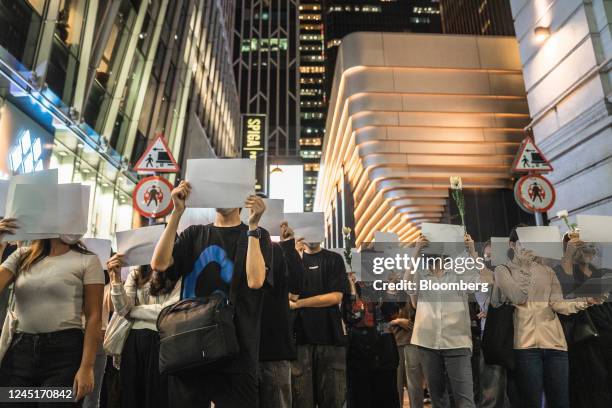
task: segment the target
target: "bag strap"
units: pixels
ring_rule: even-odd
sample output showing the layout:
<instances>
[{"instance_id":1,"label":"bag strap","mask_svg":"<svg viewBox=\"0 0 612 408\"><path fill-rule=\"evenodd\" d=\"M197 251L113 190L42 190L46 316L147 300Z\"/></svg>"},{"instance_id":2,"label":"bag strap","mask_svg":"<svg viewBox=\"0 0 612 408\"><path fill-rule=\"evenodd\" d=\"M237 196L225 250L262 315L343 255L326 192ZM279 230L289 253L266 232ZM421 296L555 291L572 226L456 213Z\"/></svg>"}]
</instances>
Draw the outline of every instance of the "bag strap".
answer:
<instances>
[{"instance_id":1,"label":"bag strap","mask_svg":"<svg viewBox=\"0 0 612 408\"><path fill-rule=\"evenodd\" d=\"M7 304L8 308L7 309L12 312L14 312L15 308L15 297L14 290L15 292L15 287L14 282L9 289L10 289L9 293L8 306Z\"/></svg>"},{"instance_id":2,"label":"bag strap","mask_svg":"<svg viewBox=\"0 0 612 408\"><path fill-rule=\"evenodd\" d=\"M502 266L506 268L509 274L511 274L512 273L510 268L505 264L501 264L497 266ZM498 306L505 305L514 305L508 300L505 301ZM499 287L497 288L501 293L501 288L500 290ZM503 295L503 292L502 293ZM505 295L504 296L505 298Z\"/></svg>"},{"instance_id":3,"label":"bag strap","mask_svg":"<svg viewBox=\"0 0 612 408\"><path fill-rule=\"evenodd\" d=\"M229 299L232 304L235 304L238 290L240 284L242 283L243 275L242 271L238 272L237 270L238 260L244 259L246 264L246 256L248 248L248 242L247 229L243 229L238 240L237 245L236 251L234 257L234 269L229 292ZM242 268L242 265L240 264L239 268ZM244 270L244 274L246 274L246 270Z\"/></svg>"}]
</instances>

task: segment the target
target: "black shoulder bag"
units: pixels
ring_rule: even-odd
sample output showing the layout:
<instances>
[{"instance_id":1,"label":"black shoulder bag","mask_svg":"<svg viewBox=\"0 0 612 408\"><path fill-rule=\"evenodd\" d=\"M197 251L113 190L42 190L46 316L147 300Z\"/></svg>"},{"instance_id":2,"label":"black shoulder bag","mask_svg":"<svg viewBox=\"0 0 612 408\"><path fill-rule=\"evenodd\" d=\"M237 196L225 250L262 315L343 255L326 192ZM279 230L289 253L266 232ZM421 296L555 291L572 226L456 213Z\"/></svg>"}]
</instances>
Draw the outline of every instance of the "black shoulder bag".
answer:
<instances>
[{"instance_id":1,"label":"black shoulder bag","mask_svg":"<svg viewBox=\"0 0 612 408\"><path fill-rule=\"evenodd\" d=\"M160 313L157 320L157 327L160 339L159 362L159 369L161 374L173 374L187 369L199 367L203 372L213 372L237 356L239 352L239 346L234 319L236 290L242 276L232 276L229 298L223 292L216 292L208 296L184 299L163 309ZM240 253L244 250L247 239L246 232L242 232L239 240L235 259L239 259ZM210 227L206 229L206 242L208 245L210 233Z\"/></svg>"},{"instance_id":2,"label":"black shoulder bag","mask_svg":"<svg viewBox=\"0 0 612 408\"><path fill-rule=\"evenodd\" d=\"M490 365L499 365L511 370L514 369L515 362L513 349L514 349L514 318L515 307L509 303L505 303L497 307L493 307L490 303L487 313L486 322L481 345L485 362ZM510 270L506 265L501 265L503 266Z\"/></svg>"}]
</instances>

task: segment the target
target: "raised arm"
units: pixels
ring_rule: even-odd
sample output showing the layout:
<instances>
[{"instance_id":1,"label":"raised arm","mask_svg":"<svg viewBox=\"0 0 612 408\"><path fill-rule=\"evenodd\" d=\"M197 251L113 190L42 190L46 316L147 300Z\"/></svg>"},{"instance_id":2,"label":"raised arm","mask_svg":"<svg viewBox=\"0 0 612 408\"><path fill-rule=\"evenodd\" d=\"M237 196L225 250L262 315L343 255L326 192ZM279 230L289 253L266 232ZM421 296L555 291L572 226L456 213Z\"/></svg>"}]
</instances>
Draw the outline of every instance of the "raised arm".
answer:
<instances>
[{"instance_id":1,"label":"raised arm","mask_svg":"<svg viewBox=\"0 0 612 408\"><path fill-rule=\"evenodd\" d=\"M302 290L302 283L304 270L301 258L296 248L296 244L293 231L287 223L283 222L281 225L281 244L280 244L287 267L288 273L288 285L290 294L295 296L300 294Z\"/></svg>"},{"instance_id":2,"label":"raised arm","mask_svg":"<svg viewBox=\"0 0 612 408\"><path fill-rule=\"evenodd\" d=\"M515 280L507 266L503 265L498 265L495 269L494 273L495 277L495 284L499 289L503 295L516 305L524 304L528 299L527 284L525 289L522 289L517 280Z\"/></svg>"},{"instance_id":3,"label":"raised arm","mask_svg":"<svg viewBox=\"0 0 612 408\"><path fill-rule=\"evenodd\" d=\"M130 272L126 280L125 285L121 280L120 272L122 264L122 255L116 254L107 262L107 267L111 280L111 299L114 311L120 315L125 317L131 314L130 312L134 306L137 293L134 271Z\"/></svg>"},{"instance_id":4,"label":"raised arm","mask_svg":"<svg viewBox=\"0 0 612 408\"><path fill-rule=\"evenodd\" d=\"M259 237L249 236L248 241L248 246L246 260L246 271L248 287L252 289L258 289L263 286L266 276L266 264ZM249 230L253 231L258 228L258 224L265 210L265 205L263 201L260 197L252 195L248 197L245 203L245 208L249 209L250 213L249 220ZM265 250L271 250L269 244ZM270 239L266 235L266 239Z\"/></svg>"},{"instance_id":5,"label":"raised arm","mask_svg":"<svg viewBox=\"0 0 612 408\"><path fill-rule=\"evenodd\" d=\"M559 281L556 275L552 269L547 267L546 269L549 275L551 287L551 290L549 300L549 304L552 309L559 314L568 315L576 313L587 308L592 304L598 303L594 299L580 298L568 300L563 298L563 292Z\"/></svg>"},{"instance_id":6,"label":"raised arm","mask_svg":"<svg viewBox=\"0 0 612 408\"><path fill-rule=\"evenodd\" d=\"M176 236L180 219L185 210L185 203L191 191L191 185L186 181L181 181L179 185L171 192L174 208L169 218L165 229L161 237L156 246L151 262L151 268L159 272L164 272L170 268L174 262L172 255Z\"/></svg>"}]
</instances>

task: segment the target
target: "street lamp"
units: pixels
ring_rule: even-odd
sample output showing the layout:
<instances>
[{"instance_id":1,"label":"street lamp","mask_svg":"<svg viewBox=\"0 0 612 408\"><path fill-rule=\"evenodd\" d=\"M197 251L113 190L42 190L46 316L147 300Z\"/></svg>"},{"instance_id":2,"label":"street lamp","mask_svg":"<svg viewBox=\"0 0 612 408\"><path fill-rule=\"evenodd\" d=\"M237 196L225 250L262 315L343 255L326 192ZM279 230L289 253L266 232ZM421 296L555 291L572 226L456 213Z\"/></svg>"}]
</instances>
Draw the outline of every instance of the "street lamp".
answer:
<instances>
[{"instance_id":1,"label":"street lamp","mask_svg":"<svg viewBox=\"0 0 612 408\"><path fill-rule=\"evenodd\" d=\"M541 43L548 39L550 37L551 33L550 27L539 26L534 29L534 31L535 37L537 42Z\"/></svg>"}]
</instances>

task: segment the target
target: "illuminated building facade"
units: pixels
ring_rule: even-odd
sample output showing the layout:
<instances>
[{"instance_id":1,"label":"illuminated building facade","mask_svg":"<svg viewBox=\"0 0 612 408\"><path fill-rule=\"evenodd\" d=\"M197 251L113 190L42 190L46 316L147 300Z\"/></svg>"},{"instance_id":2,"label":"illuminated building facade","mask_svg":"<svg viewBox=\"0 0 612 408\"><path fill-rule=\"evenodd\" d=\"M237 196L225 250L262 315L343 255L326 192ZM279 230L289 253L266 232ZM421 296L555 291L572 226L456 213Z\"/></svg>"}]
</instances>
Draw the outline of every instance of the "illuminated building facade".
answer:
<instances>
[{"instance_id":1,"label":"illuminated building facade","mask_svg":"<svg viewBox=\"0 0 612 408\"><path fill-rule=\"evenodd\" d=\"M265 1L261 0L238 0L235 14L233 66L238 88L241 112L245 114L265 114L267 118L268 162L271 166L284 163L299 161L300 110L299 105L299 63L298 0Z\"/></svg>"},{"instance_id":2,"label":"illuminated building facade","mask_svg":"<svg viewBox=\"0 0 612 408\"><path fill-rule=\"evenodd\" d=\"M514 36L515 33L510 4L510 0L441 0L440 5L442 20L442 25L443 33L448 34L489 35Z\"/></svg>"},{"instance_id":3,"label":"illuminated building facade","mask_svg":"<svg viewBox=\"0 0 612 408\"><path fill-rule=\"evenodd\" d=\"M0 134L0 171L6 175L27 172L43 168L58 168L60 182L78 182L92 186L89 236L108 237L115 231L128 229L141 222L140 217L133 217L131 195L139 176L130 169L154 136L163 133L174 156L181 162L190 157L215 156L234 156L238 154L239 106L231 63L231 29L235 4L233 0L198 1L194 0L13 0L0 2Z\"/></svg>"},{"instance_id":4,"label":"illuminated building facade","mask_svg":"<svg viewBox=\"0 0 612 408\"><path fill-rule=\"evenodd\" d=\"M300 47L300 119L301 123L300 146L300 154L303 161L304 193L304 211L312 211L314 202L321 152L325 129L325 117L327 109L327 99L325 93L325 82L326 78L325 65L324 30L322 16L323 6L321 0L302 0L299 7Z\"/></svg>"},{"instance_id":5,"label":"illuminated building facade","mask_svg":"<svg viewBox=\"0 0 612 408\"><path fill-rule=\"evenodd\" d=\"M354 33L344 38L339 50L329 108L314 210L326 213L327 244L332 247L342 247L342 227L347 226L354 229L356 246L371 241L376 231L394 232L405 242L417 237L421 222L450 222L449 176L462 176L469 215L486 226L472 226L468 218L468 231L479 239L500 236L497 227L506 231L522 218L513 204L511 166L518 145L524 137L523 128L530 122L517 44L513 37L485 37L392 33Z\"/></svg>"}]
</instances>

